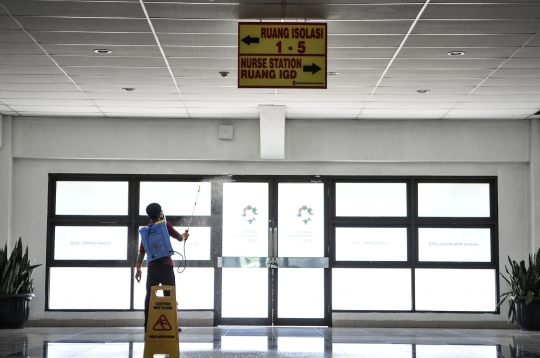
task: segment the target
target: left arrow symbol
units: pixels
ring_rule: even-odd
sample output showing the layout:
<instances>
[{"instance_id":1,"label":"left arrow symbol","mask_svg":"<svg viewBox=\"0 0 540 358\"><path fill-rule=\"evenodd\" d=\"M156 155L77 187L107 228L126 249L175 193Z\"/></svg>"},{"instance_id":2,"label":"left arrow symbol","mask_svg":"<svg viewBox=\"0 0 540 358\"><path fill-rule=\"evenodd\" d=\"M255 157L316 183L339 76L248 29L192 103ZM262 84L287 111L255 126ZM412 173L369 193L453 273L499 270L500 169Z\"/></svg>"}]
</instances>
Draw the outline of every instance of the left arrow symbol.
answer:
<instances>
[{"instance_id":1,"label":"left arrow symbol","mask_svg":"<svg viewBox=\"0 0 540 358\"><path fill-rule=\"evenodd\" d=\"M247 36L241 40L243 42L249 45L252 43L259 43L259 38L251 38L249 34L248 36Z\"/></svg>"},{"instance_id":2,"label":"left arrow symbol","mask_svg":"<svg viewBox=\"0 0 540 358\"><path fill-rule=\"evenodd\" d=\"M321 70L321 68L315 64L313 63L312 62L312 66L303 66L303 72L312 72L312 74L314 74L320 70Z\"/></svg>"}]
</instances>

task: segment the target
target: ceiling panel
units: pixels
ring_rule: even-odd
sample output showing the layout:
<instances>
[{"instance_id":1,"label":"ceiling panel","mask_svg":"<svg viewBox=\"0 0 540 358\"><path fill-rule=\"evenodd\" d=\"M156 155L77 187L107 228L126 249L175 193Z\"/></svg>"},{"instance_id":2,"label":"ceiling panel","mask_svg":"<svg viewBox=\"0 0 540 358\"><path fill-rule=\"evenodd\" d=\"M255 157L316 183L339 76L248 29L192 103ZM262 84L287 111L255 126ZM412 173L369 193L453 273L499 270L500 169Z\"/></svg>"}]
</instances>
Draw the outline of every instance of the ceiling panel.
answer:
<instances>
[{"instance_id":1,"label":"ceiling panel","mask_svg":"<svg viewBox=\"0 0 540 358\"><path fill-rule=\"evenodd\" d=\"M0 55L42 55L43 51L40 47L33 43L13 43L5 44L7 43L2 43L3 39L0 33Z\"/></svg>"},{"instance_id":2,"label":"ceiling panel","mask_svg":"<svg viewBox=\"0 0 540 358\"><path fill-rule=\"evenodd\" d=\"M416 91L420 89L426 89L430 90L429 95L457 95L455 94L465 95L471 92L475 87L432 87L428 88L422 87L403 87L393 86L391 87L378 87L375 92L376 95L397 94L404 95L411 94L413 95L417 93Z\"/></svg>"},{"instance_id":3,"label":"ceiling panel","mask_svg":"<svg viewBox=\"0 0 540 358\"><path fill-rule=\"evenodd\" d=\"M169 58L177 57L190 58L231 58L236 60L238 57L238 50L236 45L227 47L225 46L192 47L174 46L163 46L164 54Z\"/></svg>"},{"instance_id":4,"label":"ceiling panel","mask_svg":"<svg viewBox=\"0 0 540 358\"><path fill-rule=\"evenodd\" d=\"M131 84L127 85L84 85L80 84L79 88L85 92L119 93L122 92L122 88L128 86L135 89L135 91L143 93L178 93L175 86L174 87L171 82L171 86L159 86L161 85L154 86L144 85L140 84L136 85Z\"/></svg>"},{"instance_id":5,"label":"ceiling panel","mask_svg":"<svg viewBox=\"0 0 540 358\"><path fill-rule=\"evenodd\" d=\"M47 53L51 55L80 56L87 56L102 57L117 56L154 57L162 57L159 47L155 44L136 46L138 45L107 45L105 49L112 51L110 54L99 54L94 52L95 49L102 49L104 48L97 45L88 44L84 45L72 44L42 44L42 46Z\"/></svg>"},{"instance_id":6,"label":"ceiling panel","mask_svg":"<svg viewBox=\"0 0 540 358\"><path fill-rule=\"evenodd\" d=\"M170 76L165 76L161 77L155 76L148 77L120 76L71 76L70 78L76 83L80 85L124 85L124 87L129 87L133 85L155 85L170 86L174 84Z\"/></svg>"},{"instance_id":7,"label":"ceiling panel","mask_svg":"<svg viewBox=\"0 0 540 358\"><path fill-rule=\"evenodd\" d=\"M486 59L470 59L458 57L457 58L435 59L396 59L392 64L392 68L408 68L413 69L417 68L430 69L473 69L477 68L486 69L495 69L505 60L504 58Z\"/></svg>"},{"instance_id":8,"label":"ceiling panel","mask_svg":"<svg viewBox=\"0 0 540 358\"><path fill-rule=\"evenodd\" d=\"M51 92L53 91L39 92L33 91L21 92L9 90L10 91L0 91L0 98L27 99L35 99L33 98L42 99L61 99L66 100L70 99L77 100L84 100L89 98L82 92ZM31 101L27 102L31 104Z\"/></svg>"},{"instance_id":9,"label":"ceiling panel","mask_svg":"<svg viewBox=\"0 0 540 358\"><path fill-rule=\"evenodd\" d=\"M428 6L422 15L422 19L499 19L503 20L512 19L536 19L540 18L540 4L533 4L521 3L517 6L511 3L503 4L480 4L474 3L455 5L451 4L432 4Z\"/></svg>"},{"instance_id":10,"label":"ceiling panel","mask_svg":"<svg viewBox=\"0 0 540 358\"><path fill-rule=\"evenodd\" d=\"M141 100L181 100L180 94L176 93L151 93L145 92L145 93L135 91L131 92L106 93L90 92L85 92L89 99L111 99L130 100L134 101Z\"/></svg>"},{"instance_id":11,"label":"ceiling panel","mask_svg":"<svg viewBox=\"0 0 540 358\"><path fill-rule=\"evenodd\" d=\"M0 65L0 74L5 75L63 75L62 71L56 66L34 66L26 65L28 66L10 65Z\"/></svg>"},{"instance_id":12,"label":"ceiling panel","mask_svg":"<svg viewBox=\"0 0 540 358\"><path fill-rule=\"evenodd\" d=\"M201 18L195 18L176 19L168 17L170 18L156 18L152 19L152 23L156 32L158 33L181 34L232 34L236 35L238 31L238 20L223 20L217 19L209 20Z\"/></svg>"},{"instance_id":13,"label":"ceiling panel","mask_svg":"<svg viewBox=\"0 0 540 358\"><path fill-rule=\"evenodd\" d=\"M213 69L224 70L222 69L236 68L238 63L236 59L205 58L168 58L169 65L172 67L174 73L176 74L174 70L175 67L182 68L192 68Z\"/></svg>"},{"instance_id":14,"label":"ceiling panel","mask_svg":"<svg viewBox=\"0 0 540 358\"><path fill-rule=\"evenodd\" d=\"M11 14L15 16L20 15L54 16L61 17L107 17L130 18L145 18L144 13L139 3L135 2L120 1L116 2L110 1L40 1L28 0L24 1L16 0L2 0L2 2Z\"/></svg>"},{"instance_id":15,"label":"ceiling panel","mask_svg":"<svg viewBox=\"0 0 540 358\"><path fill-rule=\"evenodd\" d=\"M410 69L406 68L393 68L391 67L385 75L385 78L486 78L494 69L422 69L414 68Z\"/></svg>"},{"instance_id":16,"label":"ceiling panel","mask_svg":"<svg viewBox=\"0 0 540 358\"><path fill-rule=\"evenodd\" d=\"M492 94L488 95L476 94L474 93L462 99L465 102L502 102L511 101L528 102L539 101L538 95L520 95L514 94L494 95Z\"/></svg>"},{"instance_id":17,"label":"ceiling panel","mask_svg":"<svg viewBox=\"0 0 540 358\"><path fill-rule=\"evenodd\" d=\"M333 59L374 58L380 58L391 59L396 51L396 48L392 47L393 48L327 48L327 54L328 58Z\"/></svg>"},{"instance_id":18,"label":"ceiling panel","mask_svg":"<svg viewBox=\"0 0 540 358\"><path fill-rule=\"evenodd\" d=\"M147 68L143 67L137 68L136 72L133 68L118 68L104 67L66 66L62 66L63 70L70 76L74 75L93 76L121 76L144 77L167 77L169 73L166 67L153 68Z\"/></svg>"},{"instance_id":19,"label":"ceiling panel","mask_svg":"<svg viewBox=\"0 0 540 358\"><path fill-rule=\"evenodd\" d=\"M460 100L465 97L462 95L432 95L431 93L425 94L416 93L408 95L404 94L402 95L398 94L394 95L380 95L376 94L370 97L369 101L384 102L434 102L438 103L449 102L456 102Z\"/></svg>"},{"instance_id":20,"label":"ceiling panel","mask_svg":"<svg viewBox=\"0 0 540 358\"><path fill-rule=\"evenodd\" d=\"M232 101L241 102L250 102L257 103L258 100L263 101L274 101L274 94L246 94L242 95L234 94L212 94L212 102L216 101L221 102L228 102ZM188 93L182 92L182 98L187 101L204 101L208 98L206 94L200 94Z\"/></svg>"},{"instance_id":21,"label":"ceiling panel","mask_svg":"<svg viewBox=\"0 0 540 358\"><path fill-rule=\"evenodd\" d=\"M73 32L63 32L31 31L30 33L38 43L49 44L72 44L77 45L86 44L90 44L102 46L113 45L156 45L155 38L151 32L145 33L95 33Z\"/></svg>"},{"instance_id":22,"label":"ceiling panel","mask_svg":"<svg viewBox=\"0 0 540 358\"><path fill-rule=\"evenodd\" d=\"M428 109L432 108L437 109L437 108L442 109L449 109L455 106L455 102L440 102L442 103L434 102L368 102L365 106L366 109L371 108L378 108L383 109L387 108L400 109Z\"/></svg>"},{"instance_id":23,"label":"ceiling panel","mask_svg":"<svg viewBox=\"0 0 540 358\"><path fill-rule=\"evenodd\" d=\"M399 47L405 35L338 35L328 34L328 48L335 47L352 48L367 47Z\"/></svg>"},{"instance_id":24,"label":"ceiling panel","mask_svg":"<svg viewBox=\"0 0 540 358\"><path fill-rule=\"evenodd\" d=\"M364 106L365 102L337 102L337 103L329 101L327 102L308 102L296 101L276 100L275 105L282 105L286 106L288 111L291 108L304 108L308 107L315 108L324 108L345 109L356 109L358 113L360 109Z\"/></svg>"},{"instance_id":25,"label":"ceiling panel","mask_svg":"<svg viewBox=\"0 0 540 358\"><path fill-rule=\"evenodd\" d=\"M381 108L367 108L362 110L362 115L366 116L367 115L403 115L404 112L403 109ZM415 108L415 114L422 115L426 115L441 116L448 112L448 109L442 108L441 109L437 108Z\"/></svg>"},{"instance_id":26,"label":"ceiling panel","mask_svg":"<svg viewBox=\"0 0 540 358\"><path fill-rule=\"evenodd\" d=\"M529 78L533 77L537 78L540 77L540 70L538 69L517 69L513 68L511 69L505 68L501 68L496 71L491 77L493 78L498 77L502 77L525 78Z\"/></svg>"},{"instance_id":27,"label":"ceiling panel","mask_svg":"<svg viewBox=\"0 0 540 358\"><path fill-rule=\"evenodd\" d=\"M34 83L30 84L22 84L4 83L0 83L0 91L9 91L32 92L36 91L40 92L42 91L63 92L79 92L80 90L73 84L38 84Z\"/></svg>"},{"instance_id":28,"label":"ceiling panel","mask_svg":"<svg viewBox=\"0 0 540 358\"><path fill-rule=\"evenodd\" d=\"M93 100L93 103L101 108L104 107L138 107L153 108L157 107L180 108L185 108L184 103L179 100L169 100L171 101L155 100L152 101L148 100Z\"/></svg>"},{"instance_id":29,"label":"ceiling panel","mask_svg":"<svg viewBox=\"0 0 540 358\"><path fill-rule=\"evenodd\" d=\"M214 46L232 46L236 47L238 43L238 34L171 34L161 33L157 35L162 46L191 46L195 47Z\"/></svg>"},{"instance_id":30,"label":"ceiling panel","mask_svg":"<svg viewBox=\"0 0 540 358\"><path fill-rule=\"evenodd\" d=\"M401 49L396 58L437 58L444 59L455 58L448 55L450 51L463 51L466 53L462 56L458 57L459 58L469 59L474 58L507 58L516 52L520 47L466 47L458 46L456 47L429 47L425 48L419 47L406 47Z\"/></svg>"},{"instance_id":31,"label":"ceiling panel","mask_svg":"<svg viewBox=\"0 0 540 358\"><path fill-rule=\"evenodd\" d=\"M25 66L23 65L38 66L46 66L55 65L53 61L49 57L45 55L0 55L0 63L3 65L11 65L9 64Z\"/></svg>"},{"instance_id":32,"label":"ceiling panel","mask_svg":"<svg viewBox=\"0 0 540 358\"><path fill-rule=\"evenodd\" d=\"M76 106L94 106L95 104L93 101L80 99L81 100L75 100L53 99L39 99L33 98L30 104L27 99L5 99L3 103L10 105L22 106L31 104L37 106L52 106L59 107L65 106L69 107Z\"/></svg>"},{"instance_id":33,"label":"ceiling panel","mask_svg":"<svg viewBox=\"0 0 540 358\"><path fill-rule=\"evenodd\" d=\"M504 102L462 102L457 104L454 108L481 108L502 109L519 108L533 110L537 110L540 106L538 102L509 102Z\"/></svg>"},{"instance_id":34,"label":"ceiling panel","mask_svg":"<svg viewBox=\"0 0 540 358\"><path fill-rule=\"evenodd\" d=\"M343 20L380 20L415 19L422 7L422 4L415 3L407 4L400 4L396 3L388 4L341 4L311 4L307 6L304 4L288 4L285 9L285 19L309 19L332 20L338 19Z\"/></svg>"},{"instance_id":35,"label":"ceiling panel","mask_svg":"<svg viewBox=\"0 0 540 358\"><path fill-rule=\"evenodd\" d=\"M1 15L0 13L0 30L20 30L20 27L10 16L6 15ZM1 8L0 6L0 10L1 12Z\"/></svg>"},{"instance_id":36,"label":"ceiling panel","mask_svg":"<svg viewBox=\"0 0 540 358\"><path fill-rule=\"evenodd\" d=\"M533 57L537 59L540 57L540 47L523 47L525 48L521 48L514 56L515 57Z\"/></svg>"},{"instance_id":37,"label":"ceiling panel","mask_svg":"<svg viewBox=\"0 0 540 358\"><path fill-rule=\"evenodd\" d=\"M419 20L411 33L416 34L464 34L468 35L489 34L535 34L538 30L538 19L525 19L513 20L503 19L493 20L480 20L476 21L464 20Z\"/></svg>"},{"instance_id":38,"label":"ceiling panel","mask_svg":"<svg viewBox=\"0 0 540 358\"><path fill-rule=\"evenodd\" d=\"M145 6L151 18L167 18L190 19L270 19L277 19L281 18L281 4L277 3L272 4L264 3L260 4L246 3L241 6L233 3L202 3L194 4L174 2L167 3L147 2Z\"/></svg>"},{"instance_id":39,"label":"ceiling panel","mask_svg":"<svg viewBox=\"0 0 540 358\"><path fill-rule=\"evenodd\" d=\"M85 32L150 32L149 24L145 18L105 18L83 17L61 17L17 16L19 23L28 31L62 31Z\"/></svg>"},{"instance_id":40,"label":"ceiling panel","mask_svg":"<svg viewBox=\"0 0 540 358\"><path fill-rule=\"evenodd\" d=\"M159 107L143 108L131 106L122 107L118 107L100 107L100 110L106 113L137 113L142 114L140 113L153 114L160 114L164 113L171 114L186 115L187 111L183 108Z\"/></svg>"},{"instance_id":41,"label":"ceiling panel","mask_svg":"<svg viewBox=\"0 0 540 358\"><path fill-rule=\"evenodd\" d=\"M478 85L484 78L426 78L421 79L415 78L383 78L379 85L381 87L400 87L413 86L417 88L448 87L474 87Z\"/></svg>"},{"instance_id":42,"label":"ceiling panel","mask_svg":"<svg viewBox=\"0 0 540 358\"><path fill-rule=\"evenodd\" d=\"M368 20L356 21L358 20L340 21L327 21L327 27L328 33L334 35L341 34L368 34L377 35L386 34L390 35L395 34L406 34L413 23L413 20L392 20L388 21Z\"/></svg>"},{"instance_id":43,"label":"ceiling panel","mask_svg":"<svg viewBox=\"0 0 540 358\"><path fill-rule=\"evenodd\" d=\"M531 57L528 57L524 58L512 58L505 62L501 68L522 68L527 69L536 68L536 69L540 68L540 61L536 58Z\"/></svg>"},{"instance_id":44,"label":"ceiling panel","mask_svg":"<svg viewBox=\"0 0 540 358\"><path fill-rule=\"evenodd\" d=\"M498 95L510 94L514 95L519 94L529 95L540 95L540 85L540 81L536 87L529 86L523 87L519 86L513 87L504 87L500 86L496 87L488 87L482 86L476 89L474 92L475 95L489 95L493 94ZM540 96L538 98L539 104L540 106Z\"/></svg>"},{"instance_id":45,"label":"ceiling panel","mask_svg":"<svg viewBox=\"0 0 540 358\"><path fill-rule=\"evenodd\" d=\"M14 105L9 107L18 112L46 112L52 109L54 112L61 113L65 112L72 113L100 113L99 109L94 106L64 106L66 105L58 106L43 106L35 105L37 106L25 105Z\"/></svg>"},{"instance_id":46,"label":"ceiling panel","mask_svg":"<svg viewBox=\"0 0 540 358\"><path fill-rule=\"evenodd\" d=\"M530 39L531 35L527 34L497 35L453 35L410 35L405 43L404 47L455 47L458 51L460 47L521 47L526 41Z\"/></svg>"},{"instance_id":47,"label":"ceiling panel","mask_svg":"<svg viewBox=\"0 0 540 358\"><path fill-rule=\"evenodd\" d=\"M377 68L386 68L391 59L330 59L327 63L328 68L338 69L354 69Z\"/></svg>"},{"instance_id":48,"label":"ceiling panel","mask_svg":"<svg viewBox=\"0 0 540 358\"><path fill-rule=\"evenodd\" d=\"M61 66L90 66L113 67L167 67L163 57L133 57L111 56L52 56L55 61Z\"/></svg>"},{"instance_id":49,"label":"ceiling panel","mask_svg":"<svg viewBox=\"0 0 540 358\"><path fill-rule=\"evenodd\" d=\"M72 83L67 76L63 75L32 75L24 74L10 75L6 75L0 74L0 83L15 84L24 84L29 83L33 84L42 83Z\"/></svg>"},{"instance_id":50,"label":"ceiling panel","mask_svg":"<svg viewBox=\"0 0 540 358\"><path fill-rule=\"evenodd\" d=\"M518 78L508 77L494 78L492 77L487 79L482 84L483 87L494 86L510 86L508 87L517 86L525 87L528 86L538 86L540 82L538 78Z\"/></svg>"},{"instance_id":51,"label":"ceiling panel","mask_svg":"<svg viewBox=\"0 0 540 358\"><path fill-rule=\"evenodd\" d=\"M33 43L32 39L25 33L21 30L0 30L0 47L3 46L9 46L3 44L20 43Z\"/></svg>"}]
</instances>

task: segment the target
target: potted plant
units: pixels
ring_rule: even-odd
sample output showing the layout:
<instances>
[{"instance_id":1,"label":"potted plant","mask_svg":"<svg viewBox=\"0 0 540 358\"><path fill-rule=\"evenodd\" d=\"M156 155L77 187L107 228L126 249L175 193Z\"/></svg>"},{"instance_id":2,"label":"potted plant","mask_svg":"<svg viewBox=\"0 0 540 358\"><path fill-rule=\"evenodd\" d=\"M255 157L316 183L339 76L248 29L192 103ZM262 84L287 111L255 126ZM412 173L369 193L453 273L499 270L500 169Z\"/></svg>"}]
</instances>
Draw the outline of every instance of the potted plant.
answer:
<instances>
[{"instance_id":1,"label":"potted plant","mask_svg":"<svg viewBox=\"0 0 540 358\"><path fill-rule=\"evenodd\" d=\"M10 328L15 329L24 328L28 320L29 314L30 302L35 295L33 293L33 280L32 278L33 270L41 265L31 265L35 260L28 260L28 245L24 254L23 253L22 241L20 237L8 259L6 242L4 249L0 249L0 329Z\"/></svg>"},{"instance_id":2,"label":"potted plant","mask_svg":"<svg viewBox=\"0 0 540 358\"><path fill-rule=\"evenodd\" d=\"M505 265L506 275L500 274L503 278L510 286L510 291L503 293L500 298L497 308L509 297L509 307L508 320L518 324L521 330L540 330L540 248L537 253L533 255L529 254L528 267L523 259L519 264L508 257L510 266L510 270Z\"/></svg>"}]
</instances>

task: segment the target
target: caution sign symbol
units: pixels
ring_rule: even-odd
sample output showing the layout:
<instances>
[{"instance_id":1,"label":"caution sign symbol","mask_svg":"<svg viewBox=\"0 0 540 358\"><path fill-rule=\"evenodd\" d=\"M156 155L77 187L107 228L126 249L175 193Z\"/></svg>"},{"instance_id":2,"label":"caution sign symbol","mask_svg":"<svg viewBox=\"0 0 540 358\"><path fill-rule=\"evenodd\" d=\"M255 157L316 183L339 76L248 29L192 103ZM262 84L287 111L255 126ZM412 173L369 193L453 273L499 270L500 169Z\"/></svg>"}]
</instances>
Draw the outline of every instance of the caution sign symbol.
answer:
<instances>
[{"instance_id":1,"label":"caution sign symbol","mask_svg":"<svg viewBox=\"0 0 540 358\"><path fill-rule=\"evenodd\" d=\"M161 315L153 327L154 332L155 331L168 331L172 330L172 327L165 315Z\"/></svg>"}]
</instances>

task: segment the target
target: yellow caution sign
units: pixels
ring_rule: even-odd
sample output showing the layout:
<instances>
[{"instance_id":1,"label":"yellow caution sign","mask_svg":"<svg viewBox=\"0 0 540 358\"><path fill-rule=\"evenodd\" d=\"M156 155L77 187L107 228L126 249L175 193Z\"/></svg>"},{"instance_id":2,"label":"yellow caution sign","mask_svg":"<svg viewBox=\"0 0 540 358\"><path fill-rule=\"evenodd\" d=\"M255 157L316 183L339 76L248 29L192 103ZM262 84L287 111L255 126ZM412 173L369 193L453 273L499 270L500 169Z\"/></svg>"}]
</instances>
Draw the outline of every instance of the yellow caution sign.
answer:
<instances>
[{"instance_id":1,"label":"yellow caution sign","mask_svg":"<svg viewBox=\"0 0 540 358\"><path fill-rule=\"evenodd\" d=\"M156 354L168 354L170 358L180 358L179 343L177 309L176 295L174 286L152 286L151 291L144 351L144 358L152 358ZM163 290L170 291L170 296L157 296L157 292Z\"/></svg>"},{"instance_id":2,"label":"yellow caution sign","mask_svg":"<svg viewBox=\"0 0 540 358\"><path fill-rule=\"evenodd\" d=\"M238 56L238 88L327 88L327 23L272 23L248 23L239 23Z\"/></svg>"}]
</instances>

